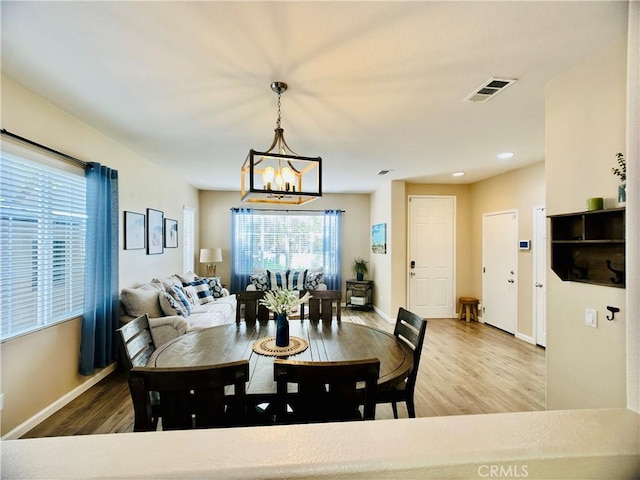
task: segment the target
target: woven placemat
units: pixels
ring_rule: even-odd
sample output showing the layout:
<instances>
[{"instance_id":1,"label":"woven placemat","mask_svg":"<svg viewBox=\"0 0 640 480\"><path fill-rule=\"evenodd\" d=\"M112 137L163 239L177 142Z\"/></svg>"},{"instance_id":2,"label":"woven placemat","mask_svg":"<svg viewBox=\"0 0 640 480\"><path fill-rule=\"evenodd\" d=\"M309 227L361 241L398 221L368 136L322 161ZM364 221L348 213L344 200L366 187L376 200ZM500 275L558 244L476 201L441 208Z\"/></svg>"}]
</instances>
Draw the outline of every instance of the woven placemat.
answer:
<instances>
[{"instance_id":1,"label":"woven placemat","mask_svg":"<svg viewBox=\"0 0 640 480\"><path fill-rule=\"evenodd\" d=\"M267 356L288 356L297 354L305 351L308 347L308 342L300 337L290 336L289 341L289 345L284 347L278 347L275 343L275 335L254 341L252 348L256 353Z\"/></svg>"}]
</instances>

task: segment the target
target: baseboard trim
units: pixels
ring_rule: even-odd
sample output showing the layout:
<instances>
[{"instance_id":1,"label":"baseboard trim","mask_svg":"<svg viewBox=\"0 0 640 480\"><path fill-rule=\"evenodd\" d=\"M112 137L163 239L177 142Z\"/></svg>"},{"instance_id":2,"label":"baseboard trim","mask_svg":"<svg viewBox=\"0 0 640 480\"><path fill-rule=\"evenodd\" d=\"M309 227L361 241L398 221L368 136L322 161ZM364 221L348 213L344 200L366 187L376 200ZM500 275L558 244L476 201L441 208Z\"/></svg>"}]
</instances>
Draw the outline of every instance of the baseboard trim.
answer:
<instances>
[{"instance_id":1,"label":"baseboard trim","mask_svg":"<svg viewBox=\"0 0 640 480\"><path fill-rule=\"evenodd\" d=\"M518 332L516 332L515 337L516 338L526 342L533 345L536 345L535 339L531 337L520 333Z\"/></svg>"},{"instance_id":2,"label":"baseboard trim","mask_svg":"<svg viewBox=\"0 0 640 480\"><path fill-rule=\"evenodd\" d=\"M4 435L0 440L9 440L18 439L53 414L88 390L111 373L115 371L117 367L117 363L113 363L96 373L83 383L37 413L33 416Z\"/></svg>"},{"instance_id":3,"label":"baseboard trim","mask_svg":"<svg viewBox=\"0 0 640 480\"><path fill-rule=\"evenodd\" d=\"M373 308L374 311L382 317L388 322L392 324L395 324L395 319L390 317L385 313L374 305Z\"/></svg>"}]
</instances>

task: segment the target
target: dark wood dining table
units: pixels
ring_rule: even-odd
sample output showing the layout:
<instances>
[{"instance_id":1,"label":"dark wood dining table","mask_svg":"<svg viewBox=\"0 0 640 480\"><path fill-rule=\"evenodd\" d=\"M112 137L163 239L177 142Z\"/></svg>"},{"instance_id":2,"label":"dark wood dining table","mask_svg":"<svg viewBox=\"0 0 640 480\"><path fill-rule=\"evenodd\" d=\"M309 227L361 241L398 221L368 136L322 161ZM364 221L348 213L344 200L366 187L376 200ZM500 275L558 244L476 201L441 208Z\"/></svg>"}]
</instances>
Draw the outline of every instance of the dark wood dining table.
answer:
<instances>
[{"instance_id":1,"label":"dark wood dining table","mask_svg":"<svg viewBox=\"0 0 640 480\"><path fill-rule=\"evenodd\" d=\"M229 324L191 332L177 338L157 348L149 360L148 366L167 367L205 366L247 359L251 362L247 394L254 397L259 401L269 401L276 395L276 386L273 373L274 356L266 356L255 352L252 347L255 341L275 334L275 321ZM342 361L377 357L381 361L378 389L391 388L408 376L413 366L412 351L392 334L364 325L345 321L315 322L308 320L289 320L290 335L306 340L309 346L305 351L284 358L307 361Z\"/></svg>"}]
</instances>

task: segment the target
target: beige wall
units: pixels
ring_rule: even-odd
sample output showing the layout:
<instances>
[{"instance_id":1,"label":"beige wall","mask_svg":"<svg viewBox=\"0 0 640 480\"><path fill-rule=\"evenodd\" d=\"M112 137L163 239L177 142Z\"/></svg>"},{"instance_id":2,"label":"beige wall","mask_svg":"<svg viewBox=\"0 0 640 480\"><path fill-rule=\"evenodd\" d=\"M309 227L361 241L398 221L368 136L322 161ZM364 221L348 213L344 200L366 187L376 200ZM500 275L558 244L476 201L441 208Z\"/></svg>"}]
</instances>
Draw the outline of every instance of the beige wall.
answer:
<instances>
[{"instance_id":1,"label":"beige wall","mask_svg":"<svg viewBox=\"0 0 640 480\"><path fill-rule=\"evenodd\" d=\"M197 207L198 198L196 189L170 176L163 170L49 103L34 95L6 77L2 77L2 128L86 161L95 161L119 170L120 226L124 209L146 214L147 207L164 211L165 217L176 219L182 224L182 204ZM76 319L15 339L3 342L1 346L1 390L4 395L4 407L0 414L2 436L90 379L78 374L78 362L80 321ZM147 256L144 250L123 251L121 238L120 265L120 286L124 287L148 281L154 276L162 276L182 270L182 249L168 249L161 255Z\"/></svg>"},{"instance_id":2,"label":"beige wall","mask_svg":"<svg viewBox=\"0 0 640 480\"><path fill-rule=\"evenodd\" d=\"M285 206L273 205L258 206L240 202L240 192L210 191L200 191L199 197L200 209L199 217L200 227L200 242L203 247L221 247L223 254L223 263L217 265L217 272L225 284L229 284L230 276L231 218L230 208L247 207L271 209L310 210L340 209L344 210L342 223L343 227L343 264L342 273L344 289L344 280L352 278L351 263L356 256L360 256L368 260L370 251L369 238L370 234L369 215L370 194L326 194L310 203L298 207L289 205ZM197 266L202 269L202 265Z\"/></svg>"},{"instance_id":3,"label":"beige wall","mask_svg":"<svg viewBox=\"0 0 640 480\"><path fill-rule=\"evenodd\" d=\"M471 236L471 280L472 290L477 298L482 299L482 230L483 214L508 210L518 210L518 239L531 240L533 236L533 207L544 206L545 200L545 169L544 162L539 162L533 165L506 173L471 185L471 215L472 221ZM518 252L518 313L516 333L533 342L533 257L532 250L523 250Z\"/></svg>"},{"instance_id":4,"label":"beige wall","mask_svg":"<svg viewBox=\"0 0 640 480\"><path fill-rule=\"evenodd\" d=\"M586 61L549 83L546 92L546 177L548 214L584 211L586 198L596 196L606 197L606 207L614 203L618 183L610 171L615 164L615 154L625 149L625 104L626 46L623 40L597 53ZM626 405L625 388L625 290L616 288L560 281L549 269L547 283L547 404L549 409L604 407L622 407ZM588 306L598 311L598 329L584 326L584 311ZM619 306L622 310L613 322L606 321L607 305ZM607 87L596 88L599 84Z\"/></svg>"}]
</instances>

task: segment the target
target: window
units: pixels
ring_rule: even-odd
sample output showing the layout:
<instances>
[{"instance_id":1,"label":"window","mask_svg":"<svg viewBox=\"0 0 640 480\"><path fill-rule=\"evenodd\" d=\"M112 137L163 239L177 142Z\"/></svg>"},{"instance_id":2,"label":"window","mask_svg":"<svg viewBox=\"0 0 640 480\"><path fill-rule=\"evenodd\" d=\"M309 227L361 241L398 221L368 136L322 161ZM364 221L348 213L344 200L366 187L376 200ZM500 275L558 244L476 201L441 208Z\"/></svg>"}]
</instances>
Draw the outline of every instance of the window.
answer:
<instances>
[{"instance_id":1,"label":"window","mask_svg":"<svg viewBox=\"0 0 640 480\"><path fill-rule=\"evenodd\" d=\"M190 207L184 206L183 211L183 272L194 272L194 208Z\"/></svg>"},{"instance_id":2,"label":"window","mask_svg":"<svg viewBox=\"0 0 640 480\"><path fill-rule=\"evenodd\" d=\"M232 223L232 291L244 289L249 282L249 275L256 269L265 269L274 270L323 268L323 280L329 289L341 289L341 211L315 211L293 212L246 210L233 210Z\"/></svg>"},{"instance_id":3,"label":"window","mask_svg":"<svg viewBox=\"0 0 640 480\"><path fill-rule=\"evenodd\" d=\"M0 291L0 339L4 340L82 314L84 291L86 213L86 184L83 170L76 168L57 168L23 158L3 150L0 160L0 273L2 280Z\"/></svg>"}]
</instances>

